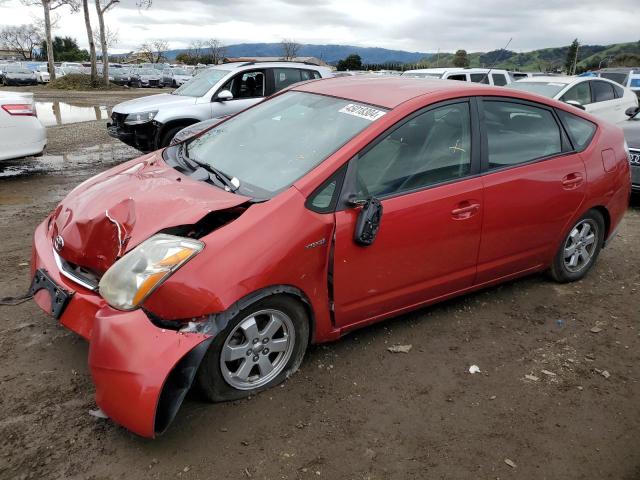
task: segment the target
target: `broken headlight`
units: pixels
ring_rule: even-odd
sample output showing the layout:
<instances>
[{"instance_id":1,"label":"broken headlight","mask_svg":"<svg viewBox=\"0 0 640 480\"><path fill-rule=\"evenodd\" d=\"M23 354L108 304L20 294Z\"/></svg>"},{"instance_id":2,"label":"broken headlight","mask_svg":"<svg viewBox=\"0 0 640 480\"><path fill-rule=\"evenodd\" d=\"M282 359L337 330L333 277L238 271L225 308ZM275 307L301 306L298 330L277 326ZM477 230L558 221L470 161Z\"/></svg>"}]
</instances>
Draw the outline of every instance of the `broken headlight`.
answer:
<instances>
[{"instance_id":1,"label":"broken headlight","mask_svg":"<svg viewBox=\"0 0 640 480\"><path fill-rule=\"evenodd\" d=\"M138 308L146 298L176 271L204 248L204 244L197 240L164 234L157 234L143 242L112 265L103 276L99 284L99 292L109 305L119 310L132 310Z\"/></svg>"},{"instance_id":2,"label":"broken headlight","mask_svg":"<svg viewBox=\"0 0 640 480\"><path fill-rule=\"evenodd\" d=\"M124 121L125 124L130 125L137 125L149 122L154 119L158 112L156 109L155 111L141 112L134 113L128 114Z\"/></svg>"}]
</instances>

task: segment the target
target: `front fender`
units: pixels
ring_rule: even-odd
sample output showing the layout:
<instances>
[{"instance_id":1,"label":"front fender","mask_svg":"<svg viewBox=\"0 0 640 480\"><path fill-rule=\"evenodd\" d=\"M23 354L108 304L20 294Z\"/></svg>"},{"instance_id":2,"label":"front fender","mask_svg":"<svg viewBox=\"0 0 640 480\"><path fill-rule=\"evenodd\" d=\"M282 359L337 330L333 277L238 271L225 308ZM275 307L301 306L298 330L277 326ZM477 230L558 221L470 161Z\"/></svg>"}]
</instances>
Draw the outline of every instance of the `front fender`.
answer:
<instances>
[{"instance_id":1,"label":"front fender","mask_svg":"<svg viewBox=\"0 0 640 480\"><path fill-rule=\"evenodd\" d=\"M117 423L141 436L152 438L164 431L174 418L192 382L198 367L213 337L196 333L181 333L156 327L151 323L142 310L123 312L106 307L97 312L89 350L89 366L96 389L96 401L101 410Z\"/></svg>"}]
</instances>

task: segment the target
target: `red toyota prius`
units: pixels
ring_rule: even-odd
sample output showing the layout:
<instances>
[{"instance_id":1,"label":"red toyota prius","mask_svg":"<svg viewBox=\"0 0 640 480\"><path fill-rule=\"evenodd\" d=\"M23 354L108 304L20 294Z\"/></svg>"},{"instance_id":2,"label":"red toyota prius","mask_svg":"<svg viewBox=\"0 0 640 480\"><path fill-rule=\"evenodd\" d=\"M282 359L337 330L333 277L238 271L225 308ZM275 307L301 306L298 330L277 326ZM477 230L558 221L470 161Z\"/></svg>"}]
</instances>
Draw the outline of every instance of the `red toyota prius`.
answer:
<instances>
[{"instance_id":1,"label":"red toyota prius","mask_svg":"<svg viewBox=\"0 0 640 480\"><path fill-rule=\"evenodd\" d=\"M89 361L99 407L114 421L140 435L150 438L165 430L194 382L212 402L240 398L280 383L299 367L309 343L335 340L348 331L436 302L541 270L561 283L583 278L622 220L630 192L629 165L622 130L571 106L523 92L453 81L395 78L345 77L301 83L219 124L190 140L136 159L89 179L72 191L35 231L32 264L32 292L38 305L90 342Z\"/></svg>"}]
</instances>

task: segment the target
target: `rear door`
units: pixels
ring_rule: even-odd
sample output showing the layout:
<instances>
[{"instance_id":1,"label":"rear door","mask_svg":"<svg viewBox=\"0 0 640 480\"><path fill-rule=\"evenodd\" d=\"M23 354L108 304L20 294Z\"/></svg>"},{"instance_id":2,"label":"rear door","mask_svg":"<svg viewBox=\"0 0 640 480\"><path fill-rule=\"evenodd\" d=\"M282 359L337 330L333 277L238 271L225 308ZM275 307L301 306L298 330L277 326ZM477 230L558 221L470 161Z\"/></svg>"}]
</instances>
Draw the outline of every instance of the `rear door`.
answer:
<instances>
[{"instance_id":1,"label":"rear door","mask_svg":"<svg viewBox=\"0 0 640 480\"><path fill-rule=\"evenodd\" d=\"M366 198L371 196L380 200L383 210L379 232L372 246L361 246L354 241L354 233L360 209L346 205L336 211L336 228L333 258L333 280L336 325L342 327L357 324L402 310L471 286L475 275L482 217L482 182L479 176L479 136L472 127L473 101L463 100L432 107L417 114L385 134L350 162L342 198Z\"/></svg>"},{"instance_id":2,"label":"rear door","mask_svg":"<svg viewBox=\"0 0 640 480\"><path fill-rule=\"evenodd\" d=\"M480 103L483 149L484 221L478 264L477 283L481 284L538 268L548 262L558 246L559 239L584 199L586 186L585 167L579 155L573 151L553 109L534 103L502 98L485 98Z\"/></svg>"},{"instance_id":3,"label":"rear door","mask_svg":"<svg viewBox=\"0 0 640 480\"><path fill-rule=\"evenodd\" d=\"M592 96L592 103L586 107L586 111L598 117L606 120L610 122L615 123L625 120L625 116L623 108L623 100L620 98L616 98L614 87L611 83L600 80L590 80Z\"/></svg>"}]
</instances>

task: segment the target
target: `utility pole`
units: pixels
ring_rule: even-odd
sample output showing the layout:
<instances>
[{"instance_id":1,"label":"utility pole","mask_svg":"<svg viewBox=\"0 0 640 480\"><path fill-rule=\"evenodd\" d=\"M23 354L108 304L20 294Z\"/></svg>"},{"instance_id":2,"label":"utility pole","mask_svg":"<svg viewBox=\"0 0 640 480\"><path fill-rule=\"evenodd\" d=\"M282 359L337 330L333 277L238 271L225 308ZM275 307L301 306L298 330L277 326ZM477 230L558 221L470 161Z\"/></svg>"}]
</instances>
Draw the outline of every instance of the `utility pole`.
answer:
<instances>
[{"instance_id":1,"label":"utility pole","mask_svg":"<svg viewBox=\"0 0 640 480\"><path fill-rule=\"evenodd\" d=\"M577 67L577 61L580 44L578 43L577 47L576 45L576 50L574 60L574 64L572 70L571 75L575 75L575 74Z\"/></svg>"},{"instance_id":2,"label":"utility pole","mask_svg":"<svg viewBox=\"0 0 640 480\"><path fill-rule=\"evenodd\" d=\"M437 52L437 62L436 67L439 67L439 60L440 54L440 50L438 47Z\"/></svg>"}]
</instances>

